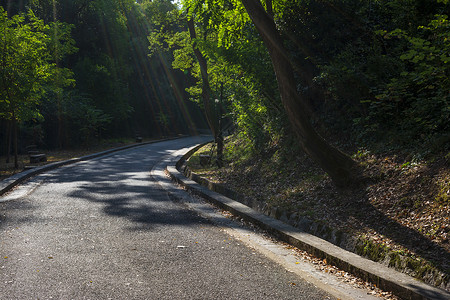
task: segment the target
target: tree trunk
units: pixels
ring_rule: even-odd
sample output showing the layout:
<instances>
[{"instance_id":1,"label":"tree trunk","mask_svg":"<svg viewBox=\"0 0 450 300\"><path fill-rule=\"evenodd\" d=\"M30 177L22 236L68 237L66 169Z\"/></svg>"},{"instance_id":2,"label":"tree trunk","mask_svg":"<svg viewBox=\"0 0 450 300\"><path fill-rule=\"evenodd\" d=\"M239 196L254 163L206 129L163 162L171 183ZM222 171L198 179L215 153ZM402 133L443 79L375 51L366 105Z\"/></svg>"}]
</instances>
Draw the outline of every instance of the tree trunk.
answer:
<instances>
[{"instance_id":1,"label":"tree trunk","mask_svg":"<svg viewBox=\"0 0 450 300\"><path fill-rule=\"evenodd\" d=\"M207 62L198 48L194 45L194 53L199 63L201 72L202 82L202 98L204 106L206 118L209 126L211 130L214 137L214 140L217 145L217 164L220 169L223 165L223 138L220 127L219 122L220 114L218 115L211 98L211 90L208 78ZM194 23L191 18L188 22L188 26L191 39L195 41L196 37Z\"/></svg>"},{"instance_id":2,"label":"tree trunk","mask_svg":"<svg viewBox=\"0 0 450 300\"><path fill-rule=\"evenodd\" d=\"M265 11L259 0L241 0L245 7L256 28L262 37L270 55L277 80L282 102L285 109L293 130L299 139L299 143L303 150L320 165L323 170L329 174L333 181L337 186L342 187L347 185L356 179L356 168L357 164L351 158L329 144L317 133L310 122L307 106L296 89L296 85L293 68L290 62L281 37L272 18Z\"/></svg>"},{"instance_id":3,"label":"tree trunk","mask_svg":"<svg viewBox=\"0 0 450 300\"><path fill-rule=\"evenodd\" d=\"M216 139L217 149L217 158L216 163L218 167L218 168L222 168L224 165L223 158L224 140L221 130L220 125L219 126L219 132ZM219 123L221 122L220 120Z\"/></svg>"},{"instance_id":4,"label":"tree trunk","mask_svg":"<svg viewBox=\"0 0 450 300\"><path fill-rule=\"evenodd\" d=\"M15 169L18 169L18 136L17 121L14 115L13 116L13 121L12 119L13 125L13 136L14 154L14 165Z\"/></svg>"},{"instance_id":5,"label":"tree trunk","mask_svg":"<svg viewBox=\"0 0 450 300\"><path fill-rule=\"evenodd\" d=\"M6 132L6 163L8 163L10 162L11 146L11 135L12 129L11 122L10 120L6 120L7 127Z\"/></svg>"},{"instance_id":6,"label":"tree trunk","mask_svg":"<svg viewBox=\"0 0 450 300\"><path fill-rule=\"evenodd\" d=\"M57 105L57 123L58 129L57 133L58 139L57 144L58 142L58 147L60 150L64 148L64 145L62 144L65 144L63 124L61 107L60 103L60 99L58 96Z\"/></svg>"},{"instance_id":7,"label":"tree trunk","mask_svg":"<svg viewBox=\"0 0 450 300\"><path fill-rule=\"evenodd\" d=\"M217 146L217 159L216 163L219 169L223 167L223 156L224 140L222 132L223 128L222 127L222 120L223 113L222 109L223 97L223 83L221 83L220 94L219 100L218 107L216 107L218 122L218 132L216 140Z\"/></svg>"},{"instance_id":8,"label":"tree trunk","mask_svg":"<svg viewBox=\"0 0 450 300\"><path fill-rule=\"evenodd\" d=\"M213 135L215 139L218 132L218 126L217 122L211 101L211 91L208 78L207 67L207 62L198 48L194 45L194 53L199 63L201 72L202 82L202 99L204 107L206 118ZM196 34L193 20L191 19L187 21L190 35L191 39L195 41L196 37Z\"/></svg>"}]
</instances>

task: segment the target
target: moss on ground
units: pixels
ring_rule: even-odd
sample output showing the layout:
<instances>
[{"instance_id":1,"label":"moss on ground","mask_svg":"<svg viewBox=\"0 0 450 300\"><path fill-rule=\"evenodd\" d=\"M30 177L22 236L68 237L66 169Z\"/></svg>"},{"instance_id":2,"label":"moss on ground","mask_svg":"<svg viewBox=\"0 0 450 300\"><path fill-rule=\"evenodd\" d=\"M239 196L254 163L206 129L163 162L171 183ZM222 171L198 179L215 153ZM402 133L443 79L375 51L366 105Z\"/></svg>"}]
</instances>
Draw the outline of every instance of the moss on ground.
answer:
<instances>
[{"instance_id":1,"label":"moss on ground","mask_svg":"<svg viewBox=\"0 0 450 300\"><path fill-rule=\"evenodd\" d=\"M383 244L374 243L374 242L366 238L361 238L356 245L356 253L360 255L368 258L376 262L378 262L384 260L387 255L389 251L387 246Z\"/></svg>"}]
</instances>

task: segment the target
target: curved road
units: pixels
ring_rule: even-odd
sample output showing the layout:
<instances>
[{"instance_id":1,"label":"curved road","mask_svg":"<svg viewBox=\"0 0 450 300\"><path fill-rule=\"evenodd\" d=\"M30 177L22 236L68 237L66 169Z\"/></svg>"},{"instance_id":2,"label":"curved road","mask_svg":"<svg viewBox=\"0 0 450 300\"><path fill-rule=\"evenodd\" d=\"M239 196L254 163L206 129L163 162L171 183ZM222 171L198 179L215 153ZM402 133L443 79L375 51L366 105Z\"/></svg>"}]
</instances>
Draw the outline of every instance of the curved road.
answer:
<instances>
[{"instance_id":1,"label":"curved road","mask_svg":"<svg viewBox=\"0 0 450 300\"><path fill-rule=\"evenodd\" d=\"M222 230L179 203L173 202L149 174L153 166L175 150L201 142L203 138L185 138L141 146L92 160L68 166L34 177L19 190L27 189L27 193L19 195L17 199L0 203L0 299L276 299L331 299L331 296L307 283L256 251L243 245Z\"/></svg>"}]
</instances>

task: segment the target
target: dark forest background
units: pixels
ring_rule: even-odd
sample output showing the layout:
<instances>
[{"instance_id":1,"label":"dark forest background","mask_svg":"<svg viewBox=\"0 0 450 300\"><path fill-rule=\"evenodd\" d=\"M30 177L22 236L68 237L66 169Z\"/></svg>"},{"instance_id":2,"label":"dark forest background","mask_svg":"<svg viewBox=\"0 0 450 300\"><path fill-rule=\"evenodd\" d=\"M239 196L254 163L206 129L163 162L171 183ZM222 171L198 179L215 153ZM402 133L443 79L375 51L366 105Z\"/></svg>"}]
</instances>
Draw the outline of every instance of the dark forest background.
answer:
<instances>
[{"instance_id":1,"label":"dark forest background","mask_svg":"<svg viewBox=\"0 0 450 300\"><path fill-rule=\"evenodd\" d=\"M185 12L169 0L140 1L124 0L29 0L15 1L1 0L3 23L22 13L24 20L9 27L14 28L40 20L48 27L29 31L46 33L45 63L53 69L38 86L22 84L22 91L17 90L14 110L6 98L8 86L4 79L1 87L0 151L3 155L10 148L16 120L20 150L28 144L36 144L42 148L65 148L86 146L99 139L135 136L157 137L180 133L195 134L198 128L207 128L200 97L202 88L200 73L189 38ZM378 1L344 0L299 0L295 1L270 1L270 9L296 73L297 90L307 101L312 124L321 135L338 144L352 143L359 146L407 151L423 156L448 150L450 134L449 77L449 6L446 0L400 0ZM199 37L195 42L207 61L213 101L220 102L221 111L236 131L251 144L254 151L262 151L267 145L279 143L289 145L296 142L281 103L276 80L266 48L238 1L185 1L194 13ZM8 59L7 51L2 50L4 62ZM5 66L2 70L3 79L7 77ZM6 37L1 46L6 49ZM30 10L36 19L29 17Z\"/></svg>"}]
</instances>

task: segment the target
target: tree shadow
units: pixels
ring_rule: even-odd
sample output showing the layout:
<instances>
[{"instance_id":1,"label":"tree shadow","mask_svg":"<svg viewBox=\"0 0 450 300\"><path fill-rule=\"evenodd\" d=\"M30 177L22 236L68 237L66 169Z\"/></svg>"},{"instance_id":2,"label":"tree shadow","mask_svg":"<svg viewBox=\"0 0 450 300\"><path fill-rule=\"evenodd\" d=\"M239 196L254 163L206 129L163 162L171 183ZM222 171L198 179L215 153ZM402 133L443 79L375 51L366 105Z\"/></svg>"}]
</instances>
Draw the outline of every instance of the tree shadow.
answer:
<instances>
[{"instance_id":1,"label":"tree shadow","mask_svg":"<svg viewBox=\"0 0 450 300\"><path fill-rule=\"evenodd\" d=\"M376 208L367 200L346 204L352 207L348 210L350 214L349 217L353 217L365 226L390 239L396 243L408 249L433 263L435 267L443 272L448 274L450 269L450 254L447 249L418 232L390 218Z\"/></svg>"},{"instance_id":2,"label":"tree shadow","mask_svg":"<svg viewBox=\"0 0 450 300\"><path fill-rule=\"evenodd\" d=\"M169 198L166 192L150 177L151 168L164 157L171 154L181 146L186 147L185 143L174 140L126 150L90 160L63 167L38 176L46 185L55 186L54 192L61 197L60 201L85 201L99 205L101 212L107 216L119 218L124 220L128 230L152 230L161 225L191 226L203 221L198 218L195 213L190 212ZM33 211L39 209L39 202L35 198L33 202L23 199L0 203L0 212L6 212L0 215L0 228L6 224L19 224L27 222L44 222ZM188 144L197 144L205 139L192 139ZM28 210L31 212L21 217L19 211Z\"/></svg>"},{"instance_id":3,"label":"tree shadow","mask_svg":"<svg viewBox=\"0 0 450 300\"><path fill-rule=\"evenodd\" d=\"M178 149L177 142L160 144L153 144L148 147L123 151L107 156L73 165L52 173L47 176L46 182L50 184L64 185L68 183L71 189L66 195L67 201L82 200L101 205L101 210L105 215L126 220L130 230L152 230L161 225L187 226L196 225L201 221L196 214L187 210L170 199L168 195L151 176L150 172L154 165L163 157L169 155L174 151Z\"/></svg>"},{"instance_id":4,"label":"tree shadow","mask_svg":"<svg viewBox=\"0 0 450 300\"><path fill-rule=\"evenodd\" d=\"M13 201L0 202L0 230L6 230L9 228L14 228L22 224L40 223L44 223L45 219L32 213L34 210L38 209L39 205L35 203L20 201Z\"/></svg>"},{"instance_id":5,"label":"tree shadow","mask_svg":"<svg viewBox=\"0 0 450 300\"><path fill-rule=\"evenodd\" d=\"M266 213L280 217L295 216L289 223L295 225L302 221L305 217L295 217L299 215L306 215L310 213L320 219L319 223L309 222L303 222L301 226L310 232L337 244L342 247L342 240L329 233L339 227L344 230L350 226L352 232L358 232L373 231L391 240L395 244L403 247L432 263L436 269L446 274L450 274L450 253L447 247L432 240L420 232L398 222L372 204L367 189L372 183L366 181L357 186L350 187L344 190L337 190L329 180L325 181L324 173L315 166L312 162L303 155L298 157L300 166L294 160L290 165L281 159L271 164L272 170L263 169L260 165L262 160L250 160L254 165L239 166L246 171L237 178L225 174L220 177L222 187L238 186L238 188L246 187L243 183L254 184L256 189L247 186L252 196L233 193L235 199ZM392 260L391 265L396 263L405 265L409 268L427 272L419 261L412 259L401 262ZM283 186L283 180L288 181L307 182L300 188L294 184ZM303 177L297 177L299 168L310 171ZM273 191L279 186L273 187L272 180L275 185L279 180L281 188L276 196ZM265 193L274 194L275 199L271 198L267 203L263 199L267 199ZM346 245L348 250L355 251L354 244ZM317 213L313 210L321 210L326 213ZM350 234L350 240L355 240L354 235ZM284 173L296 175L288 177ZM325 228L322 224L326 224L330 227ZM272 157L272 152L266 155ZM395 253L388 253L388 255L395 255ZM286 200L280 200L285 196ZM398 256L402 256L401 250ZM287 191L284 196L283 191Z\"/></svg>"}]
</instances>

